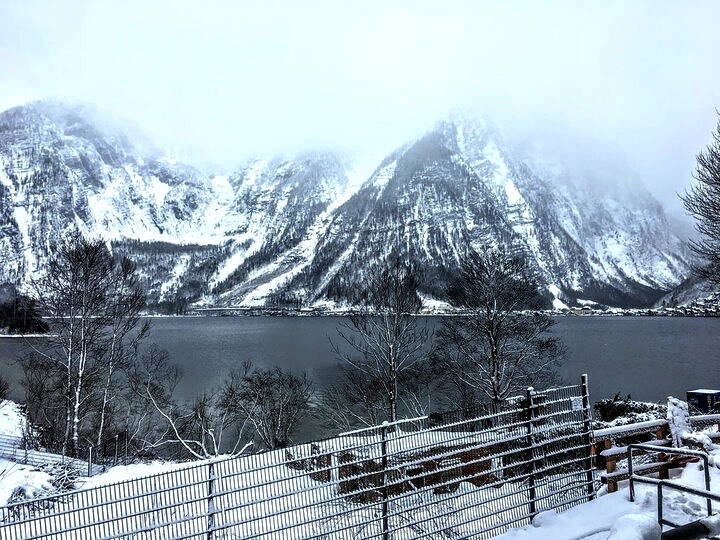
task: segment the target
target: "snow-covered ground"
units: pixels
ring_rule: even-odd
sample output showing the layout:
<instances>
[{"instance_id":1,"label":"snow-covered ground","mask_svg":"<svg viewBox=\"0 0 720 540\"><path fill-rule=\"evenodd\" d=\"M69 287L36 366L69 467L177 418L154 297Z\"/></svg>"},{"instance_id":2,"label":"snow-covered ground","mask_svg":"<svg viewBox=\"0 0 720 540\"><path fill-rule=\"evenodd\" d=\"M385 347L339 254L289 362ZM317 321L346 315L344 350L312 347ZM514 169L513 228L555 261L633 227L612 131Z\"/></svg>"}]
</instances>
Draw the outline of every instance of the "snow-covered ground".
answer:
<instances>
[{"instance_id":1,"label":"snow-covered ground","mask_svg":"<svg viewBox=\"0 0 720 540\"><path fill-rule=\"evenodd\" d=\"M659 538L660 530L657 525L656 490L654 486L636 484L636 501L630 503L626 482L616 493L608 494L603 489L596 500L572 508L562 513L546 512L536 517L534 524L507 532L499 537L503 540L552 540L599 539L626 540ZM337 511L341 500L328 504L336 496L329 486L311 483L309 491L301 488L298 473L284 466L272 469L280 493L285 482L293 487L292 495L272 502L263 500L267 495L253 479L260 455L244 458L242 464L232 461L218 464L218 489L228 494L226 503L242 505L231 513L235 519L245 520L250 515L253 519L279 511L285 519L271 518L266 524L263 520L251 522L241 528L245 535L260 534L266 525L277 528L295 523L296 529L276 534L288 534L287 538L319 533L320 522L302 525L314 517L324 521ZM29 498L53 493L56 482L51 469L21 465L0 458L0 507L13 498ZM397 508L406 519L430 519L430 509L436 507L456 519L459 511L461 521L496 512L492 499L486 500L486 494L463 482L456 494L460 497L451 501L451 496L434 498L428 493L422 503L432 504L420 512L411 508ZM151 489L151 485L139 479L184 468L196 468L203 463L154 462L115 467L92 478L78 478L76 488L98 487L128 481L140 490ZM665 518L680 524L705 517L705 500L668 489L664 493ZM22 435L24 419L21 408L11 402L4 402L0 408L0 434ZM704 489L704 473L701 463L692 463L674 474L674 481ZM343 525L349 525L356 520L369 520L370 524L363 534L375 534L376 511L372 508L367 508L341 519ZM711 470L711 491L720 491L720 468L713 464ZM261 461L275 460L280 464L287 459L283 451L265 454ZM179 500L188 499L183 487L178 485L171 494ZM185 505L184 509L191 515L204 510ZM309 504L302 515L297 515L294 509ZM236 500L232 492L239 488L242 496ZM472 534L472 523L468 523L465 532ZM159 520L172 517L158 514ZM720 466L720 448L717 461Z\"/></svg>"},{"instance_id":2,"label":"snow-covered ground","mask_svg":"<svg viewBox=\"0 0 720 540\"><path fill-rule=\"evenodd\" d=\"M52 476L47 472L32 466L19 464L12 461L0 458L0 506L6 505L14 495L19 494L24 498L30 498L43 496L53 489L50 481Z\"/></svg>"},{"instance_id":3,"label":"snow-covered ground","mask_svg":"<svg viewBox=\"0 0 720 540\"><path fill-rule=\"evenodd\" d=\"M15 437L22 437L25 423L25 417L19 405L9 400L0 400L0 435Z\"/></svg>"},{"instance_id":4,"label":"snow-covered ground","mask_svg":"<svg viewBox=\"0 0 720 540\"><path fill-rule=\"evenodd\" d=\"M551 513L540 514L536 519L534 525L510 531L497 538L503 540L574 540L578 539L647 540L655 540L660 538L660 531L657 521L657 489L653 486L637 484L635 502L630 502L628 489L626 484L616 492L609 494L602 490L599 497L593 501L577 506L559 514ZM706 517L706 507L704 499L665 489L663 511L665 519L682 524ZM680 483L702 489L705 488L703 471L700 463L691 463L682 470L674 480ZM711 466L711 491L720 493L720 469Z\"/></svg>"}]
</instances>

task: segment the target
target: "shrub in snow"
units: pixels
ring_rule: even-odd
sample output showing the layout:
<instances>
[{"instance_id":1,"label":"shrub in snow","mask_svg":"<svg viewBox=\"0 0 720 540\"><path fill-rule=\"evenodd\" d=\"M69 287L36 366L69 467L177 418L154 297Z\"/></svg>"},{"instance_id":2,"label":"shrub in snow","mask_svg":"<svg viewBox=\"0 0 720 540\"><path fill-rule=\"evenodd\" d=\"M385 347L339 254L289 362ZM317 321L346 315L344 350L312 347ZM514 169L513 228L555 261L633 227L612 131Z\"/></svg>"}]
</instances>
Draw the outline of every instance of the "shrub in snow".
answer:
<instances>
[{"instance_id":1,"label":"shrub in snow","mask_svg":"<svg viewBox=\"0 0 720 540\"><path fill-rule=\"evenodd\" d=\"M630 394L623 398L618 392L612 399L602 399L595 403L594 408L598 419L596 428L608 427L606 423L610 423L621 425L656 419L664 417L666 413L664 406L660 404L636 401L632 400Z\"/></svg>"},{"instance_id":2,"label":"shrub in snow","mask_svg":"<svg viewBox=\"0 0 720 540\"><path fill-rule=\"evenodd\" d=\"M75 489L77 480L81 475L81 471L76 463L70 461L58 462L41 468L50 475L50 483L56 492L65 492Z\"/></svg>"}]
</instances>

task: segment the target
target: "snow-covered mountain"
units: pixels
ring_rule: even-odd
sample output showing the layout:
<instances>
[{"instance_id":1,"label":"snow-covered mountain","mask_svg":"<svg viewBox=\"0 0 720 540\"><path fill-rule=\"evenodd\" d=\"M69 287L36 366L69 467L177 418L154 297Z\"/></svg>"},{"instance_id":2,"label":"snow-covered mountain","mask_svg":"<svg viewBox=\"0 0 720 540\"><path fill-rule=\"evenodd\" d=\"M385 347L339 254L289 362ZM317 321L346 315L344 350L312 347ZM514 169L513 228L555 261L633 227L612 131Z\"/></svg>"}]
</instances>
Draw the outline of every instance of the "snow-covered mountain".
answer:
<instances>
[{"instance_id":1,"label":"snow-covered mountain","mask_svg":"<svg viewBox=\"0 0 720 540\"><path fill-rule=\"evenodd\" d=\"M456 269L459 256L469 249L501 244L525 254L540 276L544 295L556 304L590 300L612 305L648 305L688 276L687 250L670 229L660 204L637 182L578 171L552 155L535 156L524 146L508 143L488 121L458 116L444 120L423 136L390 153L363 184L350 183L350 164L343 156L327 151L252 160L230 174L215 175L166 158L134 132L84 106L45 100L0 113L0 255L3 259L0 279L26 285L31 274L40 271L57 237L74 225L91 235L98 235L138 262L153 303L195 302L207 305L330 305L346 303L352 292L363 286L363 274L396 254L412 260L424 277L422 294L430 304L444 300L446 282Z\"/></svg>"},{"instance_id":2,"label":"snow-covered mountain","mask_svg":"<svg viewBox=\"0 0 720 540\"><path fill-rule=\"evenodd\" d=\"M706 279L693 274L657 301L654 306L655 308L668 307L688 306L701 301L712 298L715 305L720 299L720 287L710 282Z\"/></svg>"}]
</instances>

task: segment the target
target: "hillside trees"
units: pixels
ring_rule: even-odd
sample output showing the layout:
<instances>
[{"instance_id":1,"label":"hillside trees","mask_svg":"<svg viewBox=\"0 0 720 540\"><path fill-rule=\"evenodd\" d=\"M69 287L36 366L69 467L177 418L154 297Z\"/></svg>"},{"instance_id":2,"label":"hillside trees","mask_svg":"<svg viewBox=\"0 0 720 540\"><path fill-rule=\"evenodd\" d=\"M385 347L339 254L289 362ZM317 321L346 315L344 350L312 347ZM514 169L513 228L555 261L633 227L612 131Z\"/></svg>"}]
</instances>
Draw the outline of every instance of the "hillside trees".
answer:
<instances>
[{"instance_id":1,"label":"hillside trees","mask_svg":"<svg viewBox=\"0 0 720 540\"><path fill-rule=\"evenodd\" d=\"M5 332L11 334L45 333L48 329L47 323L42 319L35 301L31 298L19 292L12 284L7 283L5 284L0 284L0 333Z\"/></svg>"},{"instance_id":2,"label":"hillside trees","mask_svg":"<svg viewBox=\"0 0 720 540\"><path fill-rule=\"evenodd\" d=\"M697 182L685 195L681 197L687 211L695 217L697 230L703 237L699 240L691 242L691 247L696 254L700 256L702 263L695 268L697 273L714 285L720 285L720 120L716 129L712 135L713 141L706 149L698 154L696 171L694 176Z\"/></svg>"}]
</instances>

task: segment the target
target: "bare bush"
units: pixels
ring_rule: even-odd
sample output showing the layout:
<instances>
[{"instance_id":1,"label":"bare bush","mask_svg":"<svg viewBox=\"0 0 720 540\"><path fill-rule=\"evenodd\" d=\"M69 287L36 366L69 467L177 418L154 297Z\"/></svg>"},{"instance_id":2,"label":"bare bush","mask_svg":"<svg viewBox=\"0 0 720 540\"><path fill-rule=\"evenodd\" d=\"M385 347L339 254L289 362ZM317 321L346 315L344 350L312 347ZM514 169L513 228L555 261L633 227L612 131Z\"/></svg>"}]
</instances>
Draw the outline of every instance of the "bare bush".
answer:
<instances>
[{"instance_id":1,"label":"bare bush","mask_svg":"<svg viewBox=\"0 0 720 540\"><path fill-rule=\"evenodd\" d=\"M173 444L179 445L194 458L205 458L224 454L237 454L245 452L254 440L269 449L285 447L291 443L291 438L309 411L312 385L306 375L298 376L280 369L256 369L250 361L243 362L241 371L230 373L221 387L203 393L188 404L180 405L173 400L174 389L180 378L180 371L170 365L166 352L154 350L149 353L131 377L133 392L147 403L147 411L133 434L145 449L156 449ZM154 415L162 418L160 430L157 422L150 420Z\"/></svg>"}]
</instances>

